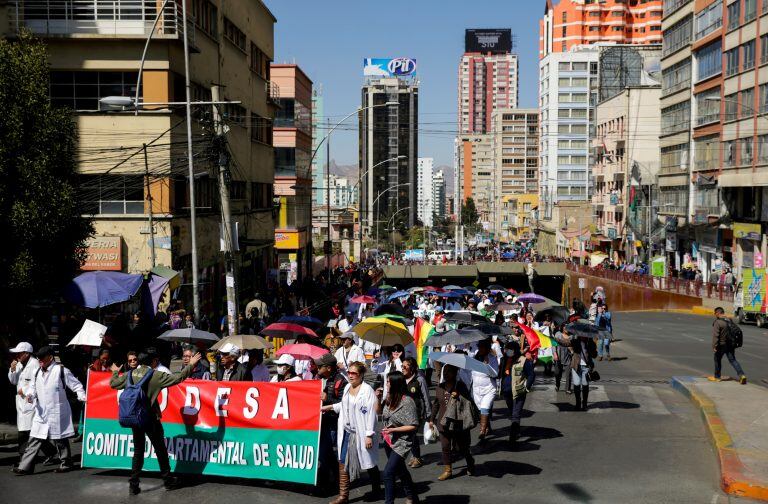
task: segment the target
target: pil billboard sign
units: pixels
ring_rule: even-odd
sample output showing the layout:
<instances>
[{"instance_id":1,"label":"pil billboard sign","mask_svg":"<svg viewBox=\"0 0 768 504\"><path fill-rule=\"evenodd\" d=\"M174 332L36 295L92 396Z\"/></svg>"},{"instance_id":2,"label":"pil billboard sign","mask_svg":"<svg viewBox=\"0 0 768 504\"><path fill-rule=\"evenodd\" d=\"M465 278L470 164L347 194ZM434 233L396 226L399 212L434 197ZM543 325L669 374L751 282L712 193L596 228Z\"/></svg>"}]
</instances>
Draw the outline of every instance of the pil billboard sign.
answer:
<instances>
[{"instance_id":1,"label":"pil billboard sign","mask_svg":"<svg viewBox=\"0 0 768 504\"><path fill-rule=\"evenodd\" d=\"M397 58L365 58L363 73L365 77L410 77L416 75L417 65L416 59L403 57Z\"/></svg>"}]
</instances>

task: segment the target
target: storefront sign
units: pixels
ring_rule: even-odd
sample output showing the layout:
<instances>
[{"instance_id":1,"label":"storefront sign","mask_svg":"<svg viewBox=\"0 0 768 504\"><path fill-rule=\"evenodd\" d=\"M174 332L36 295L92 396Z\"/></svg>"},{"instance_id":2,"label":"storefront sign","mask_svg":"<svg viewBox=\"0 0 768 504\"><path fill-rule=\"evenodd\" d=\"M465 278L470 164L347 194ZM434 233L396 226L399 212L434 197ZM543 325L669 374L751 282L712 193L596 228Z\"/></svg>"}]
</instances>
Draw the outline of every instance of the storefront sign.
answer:
<instances>
[{"instance_id":1,"label":"storefront sign","mask_svg":"<svg viewBox=\"0 0 768 504\"><path fill-rule=\"evenodd\" d=\"M297 250L299 247L299 233L296 231L275 231L275 248L279 250Z\"/></svg>"},{"instance_id":2,"label":"storefront sign","mask_svg":"<svg viewBox=\"0 0 768 504\"><path fill-rule=\"evenodd\" d=\"M666 277L666 259L663 257L657 257L652 260L651 266L651 270L652 276L657 277Z\"/></svg>"},{"instance_id":3,"label":"storefront sign","mask_svg":"<svg viewBox=\"0 0 768 504\"><path fill-rule=\"evenodd\" d=\"M86 259L81 269L84 271L102 270L107 271L122 271L122 241L120 236L94 236L88 240L87 253Z\"/></svg>"},{"instance_id":4,"label":"storefront sign","mask_svg":"<svg viewBox=\"0 0 768 504\"><path fill-rule=\"evenodd\" d=\"M745 311L756 312L761 311L765 299L766 291L766 273L764 269L752 268L746 268L742 270L743 302Z\"/></svg>"},{"instance_id":5,"label":"storefront sign","mask_svg":"<svg viewBox=\"0 0 768 504\"><path fill-rule=\"evenodd\" d=\"M734 238L741 239L745 239L757 241L761 240L761 225L758 223L741 223L735 222L733 225L733 234Z\"/></svg>"},{"instance_id":6,"label":"storefront sign","mask_svg":"<svg viewBox=\"0 0 768 504\"><path fill-rule=\"evenodd\" d=\"M314 380L280 384L244 382L219 382L188 380L179 385L163 390L159 398L166 443L170 457L171 471L180 473L263 479L310 484L316 483L320 421L321 380ZM131 430L120 426L118 420L118 392L108 386L112 373L91 372L89 376L83 443L82 467L130 470L134 447ZM156 455L146 441L145 470L159 471Z\"/></svg>"},{"instance_id":7,"label":"storefront sign","mask_svg":"<svg viewBox=\"0 0 768 504\"><path fill-rule=\"evenodd\" d=\"M697 228L695 232L696 241L698 242L700 252L716 253L720 245L720 234L718 228L704 227L702 228Z\"/></svg>"}]
</instances>

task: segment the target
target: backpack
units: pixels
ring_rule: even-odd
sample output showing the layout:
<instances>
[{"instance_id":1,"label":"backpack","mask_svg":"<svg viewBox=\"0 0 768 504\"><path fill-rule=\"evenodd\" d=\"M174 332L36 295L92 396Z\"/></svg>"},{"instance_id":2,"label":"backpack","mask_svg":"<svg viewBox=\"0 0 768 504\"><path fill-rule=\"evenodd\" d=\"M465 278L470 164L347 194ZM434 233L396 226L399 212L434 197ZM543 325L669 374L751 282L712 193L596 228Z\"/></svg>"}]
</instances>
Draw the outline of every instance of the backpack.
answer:
<instances>
[{"instance_id":1,"label":"backpack","mask_svg":"<svg viewBox=\"0 0 768 504\"><path fill-rule=\"evenodd\" d=\"M128 428L146 428L150 423L152 414L147 395L143 387L152 377L154 370L150 368L146 374L136 383L133 383L132 372L128 370L127 384L119 399L119 412L118 414L120 426Z\"/></svg>"},{"instance_id":2,"label":"backpack","mask_svg":"<svg viewBox=\"0 0 768 504\"><path fill-rule=\"evenodd\" d=\"M732 348L739 348L743 346L743 332L741 328L735 323L729 319L725 319L726 321L727 332L726 333L726 341L728 345Z\"/></svg>"}]
</instances>

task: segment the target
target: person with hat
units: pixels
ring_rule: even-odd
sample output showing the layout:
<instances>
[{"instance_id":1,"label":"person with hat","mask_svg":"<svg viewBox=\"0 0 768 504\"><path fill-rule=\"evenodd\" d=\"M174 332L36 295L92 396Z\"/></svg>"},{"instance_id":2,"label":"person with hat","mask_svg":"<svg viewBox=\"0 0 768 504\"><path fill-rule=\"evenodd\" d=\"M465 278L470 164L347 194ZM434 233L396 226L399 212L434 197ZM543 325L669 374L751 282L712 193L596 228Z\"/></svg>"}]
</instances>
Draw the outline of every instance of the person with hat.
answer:
<instances>
[{"instance_id":1,"label":"person with hat","mask_svg":"<svg viewBox=\"0 0 768 504\"><path fill-rule=\"evenodd\" d=\"M274 362L277 369L277 375L272 377L271 382L285 382L302 381L301 377L296 375L295 366L295 358L288 354L282 354L278 360Z\"/></svg>"},{"instance_id":2,"label":"person with hat","mask_svg":"<svg viewBox=\"0 0 768 504\"><path fill-rule=\"evenodd\" d=\"M226 343L219 349L220 363L216 370L216 381L251 381L245 365L238 362L240 351L239 347L231 343Z\"/></svg>"},{"instance_id":3,"label":"person with hat","mask_svg":"<svg viewBox=\"0 0 768 504\"><path fill-rule=\"evenodd\" d=\"M348 331L339 336L342 341L342 347L337 350L334 356L339 368L342 372L346 372L349 365L354 362L365 362L365 354L359 346L355 344L356 332Z\"/></svg>"},{"instance_id":4,"label":"person with hat","mask_svg":"<svg viewBox=\"0 0 768 504\"><path fill-rule=\"evenodd\" d=\"M38 350L36 355L39 361L39 368L35 370L33 377L25 391L25 399L27 403L33 405L34 413L28 442L18 467L12 470L19 475L26 475L34 473L35 459L38 451L47 439L51 441L58 451L61 464L54 472L61 473L72 470L69 438L75 436L71 410L65 390L69 389L77 395L77 399L83 402L86 400L86 393L80 381L66 368L55 361L53 349L49 345ZM32 347L24 347L29 350Z\"/></svg>"},{"instance_id":5,"label":"person with hat","mask_svg":"<svg viewBox=\"0 0 768 504\"><path fill-rule=\"evenodd\" d=\"M320 478L327 490L333 490L338 480L338 464L335 459L333 448L337 444L338 422L338 414L331 409L322 413L321 422L321 429L319 449L319 457L320 469L326 477ZM344 374L339 370L337 360L332 354L328 353L314 360L317 370L317 377L322 380L322 405L327 406L340 403L348 381Z\"/></svg>"}]
</instances>

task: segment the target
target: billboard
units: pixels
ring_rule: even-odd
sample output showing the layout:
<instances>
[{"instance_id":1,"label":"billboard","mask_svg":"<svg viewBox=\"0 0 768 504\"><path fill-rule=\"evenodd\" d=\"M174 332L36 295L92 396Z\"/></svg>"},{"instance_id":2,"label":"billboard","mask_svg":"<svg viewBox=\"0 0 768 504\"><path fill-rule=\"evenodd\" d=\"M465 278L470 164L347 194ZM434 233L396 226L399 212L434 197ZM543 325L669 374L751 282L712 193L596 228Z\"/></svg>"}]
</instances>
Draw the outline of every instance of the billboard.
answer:
<instances>
[{"instance_id":1,"label":"billboard","mask_svg":"<svg viewBox=\"0 0 768 504\"><path fill-rule=\"evenodd\" d=\"M511 52L513 46L512 41L511 29L467 29L465 32L465 52L498 53L506 53Z\"/></svg>"},{"instance_id":2,"label":"billboard","mask_svg":"<svg viewBox=\"0 0 768 504\"><path fill-rule=\"evenodd\" d=\"M398 58L364 58L364 76L371 77L408 77L416 75L417 65L416 60L412 58L402 57Z\"/></svg>"},{"instance_id":3,"label":"billboard","mask_svg":"<svg viewBox=\"0 0 768 504\"><path fill-rule=\"evenodd\" d=\"M93 271L97 270L114 271L122 271L122 241L120 236L93 236L87 242L86 258L84 263L81 268L84 271Z\"/></svg>"}]
</instances>

